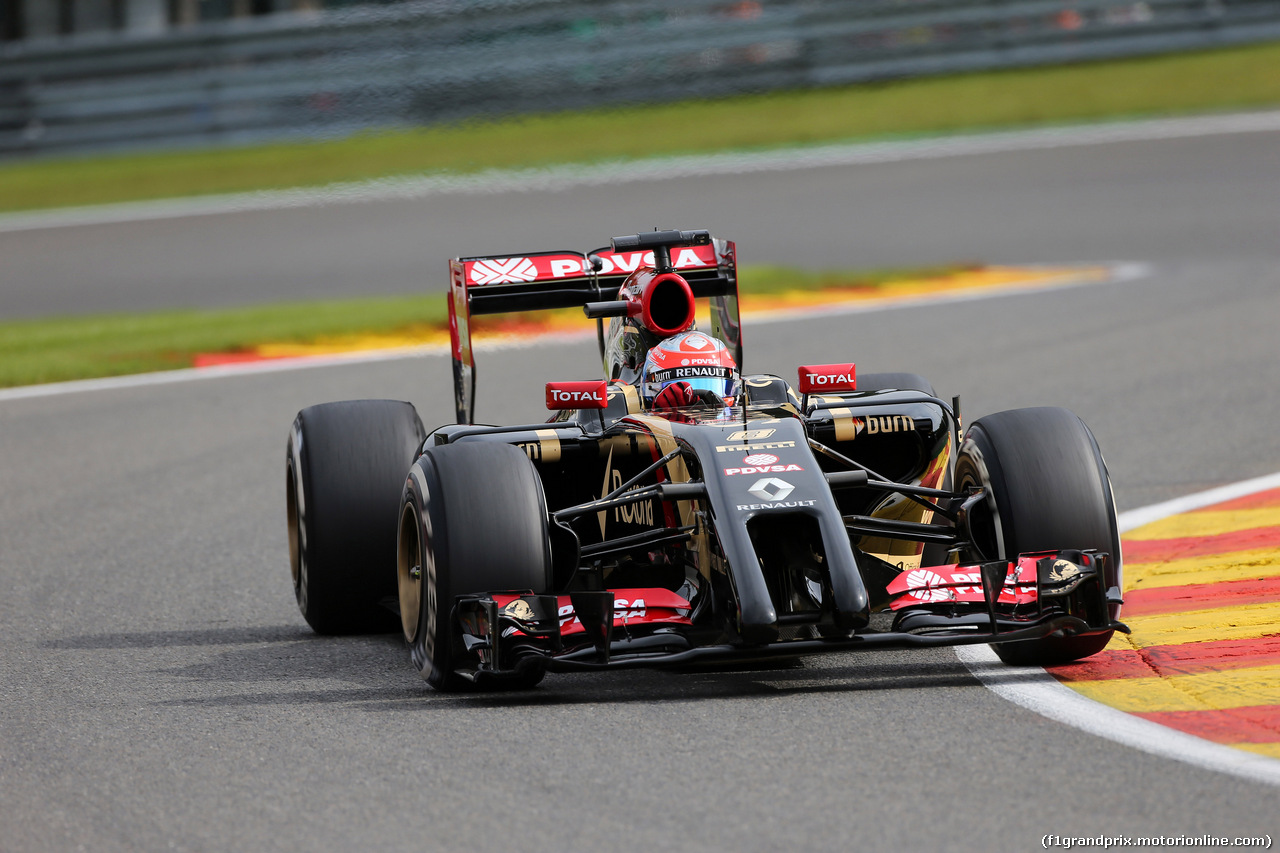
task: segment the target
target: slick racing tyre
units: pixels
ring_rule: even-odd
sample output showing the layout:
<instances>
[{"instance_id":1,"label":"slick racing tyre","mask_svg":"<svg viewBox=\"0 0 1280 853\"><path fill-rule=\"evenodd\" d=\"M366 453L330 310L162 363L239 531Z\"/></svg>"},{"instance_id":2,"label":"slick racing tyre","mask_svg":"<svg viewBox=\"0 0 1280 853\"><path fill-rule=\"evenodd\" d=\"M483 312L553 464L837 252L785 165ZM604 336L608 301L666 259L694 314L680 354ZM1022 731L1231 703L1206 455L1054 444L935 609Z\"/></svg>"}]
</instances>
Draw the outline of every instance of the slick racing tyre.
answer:
<instances>
[{"instance_id":1,"label":"slick racing tyre","mask_svg":"<svg viewBox=\"0 0 1280 853\"><path fill-rule=\"evenodd\" d=\"M936 396L932 384L922 376L913 373L889 372L887 373L872 373L856 376L856 382L857 390L861 392L867 391L890 390L911 390L920 391L931 396Z\"/></svg>"},{"instance_id":2,"label":"slick racing tyre","mask_svg":"<svg viewBox=\"0 0 1280 853\"><path fill-rule=\"evenodd\" d=\"M387 400L361 400L323 404L304 409L297 414L288 439L286 492L290 559L294 591L303 617L320 634L386 633L396 630L397 618L384 604L395 601L396 520L405 476L425 438L425 431L411 403Z\"/></svg>"},{"instance_id":3,"label":"slick racing tyre","mask_svg":"<svg viewBox=\"0 0 1280 853\"><path fill-rule=\"evenodd\" d=\"M512 445L494 442L468 442L428 448L411 468L401 504L397 556L397 572L402 629L411 651L411 657L423 678L436 689L448 692L466 688L471 683L456 673L461 663L461 640L452 611L456 596L490 591L531 590L535 595L550 592L553 583L546 503L542 484L528 456ZM504 682L506 687L529 688L542 679L540 670L517 682Z\"/></svg>"},{"instance_id":4,"label":"slick racing tyre","mask_svg":"<svg viewBox=\"0 0 1280 853\"><path fill-rule=\"evenodd\" d=\"M1063 408L1032 408L1001 412L978 419L967 430L958 455L955 473L959 491L975 485L987 490L988 501L975 512L971 524L975 542L982 554L961 554L965 562L981 559L1015 559L1018 553L1062 549L1097 549L1111 553L1114 576L1104 579L1104 586L1120 586L1121 550L1111 487L1105 464L1093 434L1075 414ZM1105 648L1113 632L1081 637L1053 636L1039 640L992 645L1003 662L1017 665L1048 665L1084 658ZM1111 605L1110 617L1118 620L1119 605Z\"/></svg>"}]
</instances>

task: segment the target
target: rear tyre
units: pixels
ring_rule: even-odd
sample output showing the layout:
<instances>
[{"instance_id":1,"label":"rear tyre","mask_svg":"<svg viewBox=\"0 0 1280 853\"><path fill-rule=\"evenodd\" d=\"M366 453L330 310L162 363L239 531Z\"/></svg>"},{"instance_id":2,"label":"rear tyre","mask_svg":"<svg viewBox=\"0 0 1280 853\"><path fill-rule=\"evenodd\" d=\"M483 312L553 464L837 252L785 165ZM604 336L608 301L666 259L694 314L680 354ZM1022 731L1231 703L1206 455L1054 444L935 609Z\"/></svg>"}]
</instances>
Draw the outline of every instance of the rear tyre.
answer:
<instances>
[{"instance_id":1,"label":"rear tyre","mask_svg":"<svg viewBox=\"0 0 1280 853\"><path fill-rule=\"evenodd\" d=\"M396 519L405 476L425 438L425 431L411 403L387 400L358 400L310 406L298 413L288 438L286 491L290 560L294 592L303 617L320 634L386 633L396 630L397 619L383 603L395 600Z\"/></svg>"},{"instance_id":2,"label":"rear tyre","mask_svg":"<svg viewBox=\"0 0 1280 853\"><path fill-rule=\"evenodd\" d=\"M913 373L892 372L888 373L873 373L856 376L857 391L900 390L914 390L923 392L931 396L936 396L932 384L922 376Z\"/></svg>"},{"instance_id":3,"label":"rear tyre","mask_svg":"<svg viewBox=\"0 0 1280 853\"><path fill-rule=\"evenodd\" d=\"M961 556L967 561L1016 558L1018 553L1068 548L1104 550L1112 555L1113 577L1103 579L1105 586L1120 586L1121 552L1109 475L1093 434L1075 414L1063 408L1033 408L1001 412L978 419L967 430L958 455L955 474L960 491L974 484L986 488L988 499L972 521L974 538L983 555L972 553ZM993 645L993 649L1005 663L1020 665L1049 665L1083 658L1104 649L1113 634L1081 637L1053 636L1039 640ZM1119 605L1111 606L1111 619L1119 617Z\"/></svg>"},{"instance_id":4,"label":"rear tyre","mask_svg":"<svg viewBox=\"0 0 1280 853\"><path fill-rule=\"evenodd\" d=\"M467 688L471 683L457 673L462 651L452 612L456 596L492 591L529 590L538 595L551 591L553 583L547 512L542 483L528 457L515 446L491 442L469 442L429 448L411 468L401 504L397 560L397 572L402 629L411 651L411 657L423 678L437 690L454 691ZM518 682L503 682L509 688L531 688L541 680L543 672L534 672Z\"/></svg>"}]
</instances>

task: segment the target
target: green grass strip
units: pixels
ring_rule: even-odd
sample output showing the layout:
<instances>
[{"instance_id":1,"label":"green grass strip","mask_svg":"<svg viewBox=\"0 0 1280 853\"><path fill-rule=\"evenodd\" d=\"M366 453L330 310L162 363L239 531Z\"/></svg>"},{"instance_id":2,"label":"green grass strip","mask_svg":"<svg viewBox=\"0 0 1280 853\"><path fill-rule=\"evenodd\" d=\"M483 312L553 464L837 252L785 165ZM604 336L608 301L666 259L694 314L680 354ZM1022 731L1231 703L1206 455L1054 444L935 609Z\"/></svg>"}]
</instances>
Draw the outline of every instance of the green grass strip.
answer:
<instances>
[{"instance_id":1,"label":"green grass strip","mask_svg":"<svg viewBox=\"0 0 1280 853\"><path fill-rule=\"evenodd\" d=\"M732 150L746 150L826 142L1266 107L1280 104L1280 42L1219 50L1063 66L1046 67L613 109L533 115L396 132L368 133L332 141L98 157L31 160L0 166L0 211L318 185L400 175L521 167Z\"/></svg>"},{"instance_id":2,"label":"green grass strip","mask_svg":"<svg viewBox=\"0 0 1280 853\"><path fill-rule=\"evenodd\" d=\"M196 353L245 350L262 343L304 342L325 336L359 332L385 332L421 323L436 325L446 323L447 311L442 294L396 298L373 298L285 304L218 310L189 310L0 322L0 387L130 374L190 367Z\"/></svg>"},{"instance_id":3,"label":"green grass strip","mask_svg":"<svg viewBox=\"0 0 1280 853\"><path fill-rule=\"evenodd\" d=\"M189 310L0 322L0 387L112 376L189 367L198 353L245 351L267 343L306 343L330 336L403 332L417 328L447 329L447 308L443 293L416 296L370 298L291 303L218 310ZM780 267L744 267L741 271L741 292L764 293L837 286L871 286L956 272L963 267L936 267L896 270L813 272Z\"/></svg>"}]
</instances>

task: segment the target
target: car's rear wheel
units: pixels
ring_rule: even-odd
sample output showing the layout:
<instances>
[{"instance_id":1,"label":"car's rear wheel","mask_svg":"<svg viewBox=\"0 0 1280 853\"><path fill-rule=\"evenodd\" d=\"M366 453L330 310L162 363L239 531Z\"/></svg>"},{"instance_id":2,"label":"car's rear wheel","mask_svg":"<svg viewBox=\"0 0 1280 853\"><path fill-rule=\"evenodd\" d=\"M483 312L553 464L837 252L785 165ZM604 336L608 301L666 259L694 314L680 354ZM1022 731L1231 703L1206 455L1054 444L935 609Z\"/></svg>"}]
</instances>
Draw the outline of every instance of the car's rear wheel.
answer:
<instances>
[{"instance_id":1,"label":"car's rear wheel","mask_svg":"<svg viewBox=\"0 0 1280 853\"><path fill-rule=\"evenodd\" d=\"M294 592L302 614L312 628L322 634L380 633L394 631L398 620L385 605L395 594L396 519L404 478L426 434L411 403L387 400L361 400L323 404L304 409L297 414L288 439L286 491L290 561Z\"/></svg>"},{"instance_id":2,"label":"car's rear wheel","mask_svg":"<svg viewBox=\"0 0 1280 853\"><path fill-rule=\"evenodd\" d=\"M1112 492L1106 467L1094 436L1076 414L1061 408L1032 408L1001 412L978 419L967 430L958 455L955 474L959 490L978 485L986 490L988 500L974 512L971 524L979 553L961 554L965 562L981 559L1015 559L1018 553L1062 549L1098 549L1112 554L1113 577L1103 579L1106 586L1120 586L1121 552ZM1053 636L1039 640L993 645L995 651L1005 663L1045 665L1065 662L1093 655L1106 646L1113 632L1089 636ZM1119 618L1119 605L1111 605L1111 619Z\"/></svg>"},{"instance_id":3,"label":"car's rear wheel","mask_svg":"<svg viewBox=\"0 0 1280 853\"><path fill-rule=\"evenodd\" d=\"M540 595L550 591L553 583L546 503L541 482L529 458L514 446L492 442L470 442L429 448L411 468L401 501L397 569L402 630L410 646L412 660L424 679L438 690L451 691L466 688L471 683L458 674L462 651L452 612L456 596L491 591L527 590ZM535 671L519 681L503 683L505 687L526 688L538 684L543 674Z\"/></svg>"}]
</instances>

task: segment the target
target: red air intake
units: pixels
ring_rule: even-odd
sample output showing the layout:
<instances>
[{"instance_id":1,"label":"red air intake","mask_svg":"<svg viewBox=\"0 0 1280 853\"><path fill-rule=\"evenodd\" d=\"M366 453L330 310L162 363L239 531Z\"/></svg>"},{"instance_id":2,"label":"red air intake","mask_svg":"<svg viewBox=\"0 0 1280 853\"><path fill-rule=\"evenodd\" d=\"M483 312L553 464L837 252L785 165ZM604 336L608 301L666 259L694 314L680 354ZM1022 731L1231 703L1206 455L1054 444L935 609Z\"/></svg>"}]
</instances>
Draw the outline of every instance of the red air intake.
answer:
<instances>
[{"instance_id":1,"label":"red air intake","mask_svg":"<svg viewBox=\"0 0 1280 853\"><path fill-rule=\"evenodd\" d=\"M646 329L663 338L687 330L694 324L695 316L694 296L688 282L677 273L664 273L656 275L641 284L642 292L639 301L629 300L628 316L638 317Z\"/></svg>"}]
</instances>

